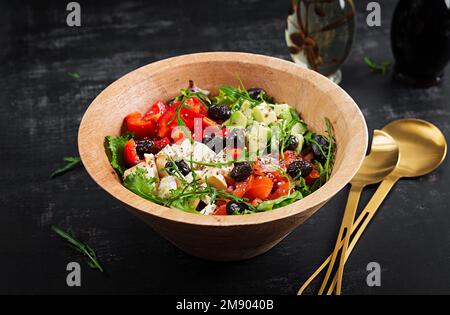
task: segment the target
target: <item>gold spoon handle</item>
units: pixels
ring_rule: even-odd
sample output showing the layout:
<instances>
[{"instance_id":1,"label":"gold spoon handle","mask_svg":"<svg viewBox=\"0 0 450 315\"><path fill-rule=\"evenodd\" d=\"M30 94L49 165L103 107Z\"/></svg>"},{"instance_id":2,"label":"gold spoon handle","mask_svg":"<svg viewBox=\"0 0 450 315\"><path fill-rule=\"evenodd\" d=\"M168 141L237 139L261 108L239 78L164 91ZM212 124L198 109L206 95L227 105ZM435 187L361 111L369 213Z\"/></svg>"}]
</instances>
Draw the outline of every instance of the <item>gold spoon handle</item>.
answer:
<instances>
[{"instance_id":1,"label":"gold spoon handle","mask_svg":"<svg viewBox=\"0 0 450 315\"><path fill-rule=\"evenodd\" d=\"M326 274L319 291L319 294L323 294L331 274L338 254L341 247L343 237L349 235L351 230L360 197L362 190L363 186L353 184L350 189L348 198L341 225L335 245L328 268ZM344 243L345 245L345 238Z\"/></svg>"},{"instance_id":2,"label":"gold spoon handle","mask_svg":"<svg viewBox=\"0 0 450 315\"><path fill-rule=\"evenodd\" d=\"M348 250L345 254L344 263L346 262L351 253L359 239L374 216L382 203L391 189L399 179L399 177L394 175L389 175L381 184L363 211L359 216L365 218L360 228L356 232L348 248ZM327 294L331 294L336 286L338 279L337 280L338 275L336 274L328 291Z\"/></svg>"},{"instance_id":3,"label":"gold spoon handle","mask_svg":"<svg viewBox=\"0 0 450 315\"><path fill-rule=\"evenodd\" d=\"M345 256L345 261L347 260L357 242L365 228L373 217L384 199L399 178L395 176L389 175L380 185L375 193L363 211L358 217L354 223L351 230L351 235L355 234L354 238L350 243L349 247ZM329 263L333 255L330 255L312 275L308 278L306 282L302 285L297 294L301 295L310 284L322 271ZM331 288L331 293L337 280L335 276ZM358 229L359 226L363 221L364 220L362 229ZM341 241L339 249L343 245L343 241Z\"/></svg>"}]
</instances>

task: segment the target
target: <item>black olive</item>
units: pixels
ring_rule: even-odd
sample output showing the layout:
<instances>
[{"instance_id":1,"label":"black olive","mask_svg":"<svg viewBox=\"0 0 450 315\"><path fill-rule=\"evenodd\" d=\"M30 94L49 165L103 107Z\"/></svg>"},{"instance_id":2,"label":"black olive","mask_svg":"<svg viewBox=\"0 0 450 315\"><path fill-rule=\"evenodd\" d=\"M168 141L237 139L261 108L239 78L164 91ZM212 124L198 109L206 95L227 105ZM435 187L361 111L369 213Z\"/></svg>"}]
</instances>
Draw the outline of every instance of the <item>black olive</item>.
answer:
<instances>
[{"instance_id":1,"label":"black olive","mask_svg":"<svg viewBox=\"0 0 450 315\"><path fill-rule=\"evenodd\" d=\"M179 160L181 161L175 161L175 165L176 165L180 173L184 176L188 175L190 173L190 169L188 164L183 160ZM175 171L175 167L173 163L174 162L169 161L167 163L166 161L165 168L167 169L169 173L173 174Z\"/></svg>"},{"instance_id":2,"label":"black olive","mask_svg":"<svg viewBox=\"0 0 450 315\"><path fill-rule=\"evenodd\" d=\"M181 174L185 176L189 174L191 171L189 165L184 160L180 160L175 162Z\"/></svg>"},{"instance_id":3,"label":"black olive","mask_svg":"<svg viewBox=\"0 0 450 315\"><path fill-rule=\"evenodd\" d=\"M289 175L293 178L298 179L300 176L305 177L309 175L313 168L311 163L301 160L296 160L289 164L286 171L288 175Z\"/></svg>"},{"instance_id":4,"label":"black olive","mask_svg":"<svg viewBox=\"0 0 450 315\"><path fill-rule=\"evenodd\" d=\"M228 215L232 215L236 213L240 214L244 213L244 211L249 209L249 208L245 203L232 201L228 203L226 207L226 211Z\"/></svg>"},{"instance_id":5,"label":"black olive","mask_svg":"<svg viewBox=\"0 0 450 315\"><path fill-rule=\"evenodd\" d=\"M231 112L227 105L223 104L214 104L209 107L208 112L208 116L212 119L218 121L222 121L226 120L231 116Z\"/></svg>"},{"instance_id":6,"label":"black olive","mask_svg":"<svg viewBox=\"0 0 450 315\"><path fill-rule=\"evenodd\" d=\"M287 146L286 144L285 150L289 150L293 151L298 147L299 143L298 138L292 135L288 138L287 142Z\"/></svg>"},{"instance_id":7,"label":"black olive","mask_svg":"<svg viewBox=\"0 0 450 315\"><path fill-rule=\"evenodd\" d=\"M172 174L173 172L174 174L174 163L170 161L168 161L167 163L166 161L165 168L167 171L167 172Z\"/></svg>"},{"instance_id":8,"label":"black olive","mask_svg":"<svg viewBox=\"0 0 450 315\"><path fill-rule=\"evenodd\" d=\"M153 153L153 141L147 139L143 139L141 140L135 140L136 146L136 152L140 159L144 159L144 154L146 153L151 154L149 153Z\"/></svg>"},{"instance_id":9,"label":"black olive","mask_svg":"<svg viewBox=\"0 0 450 315\"><path fill-rule=\"evenodd\" d=\"M265 90L261 88L251 88L247 90L247 91L250 97L251 98L255 100L260 100L260 96L262 95L265 100L267 95Z\"/></svg>"},{"instance_id":10,"label":"black olive","mask_svg":"<svg viewBox=\"0 0 450 315\"><path fill-rule=\"evenodd\" d=\"M235 181L240 182L245 180L252 174L253 170L252 166L247 162L238 162L240 163L235 163L233 168L230 173L230 175Z\"/></svg>"},{"instance_id":11,"label":"black olive","mask_svg":"<svg viewBox=\"0 0 450 315\"><path fill-rule=\"evenodd\" d=\"M314 138L315 142L317 142L317 144L315 143L313 143L311 147L313 151L314 155L316 159L322 162L324 161L325 157L322 153L322 152L323 151L325 154L328 150L328 140L324 137L320 135L316 135ZM321 152L320 147L322 150L322 151Z\"/></svg>"},{"instance_id":12,"label":"black olive","mask_svg":"<svg viewBox=\"0 0 450 315\"><path fill-rule=\"evenodd\" d=\"M196 208L197 212L198 211L204 210L202 209L205 208L207 205L204 201L200 201Z\"/></svg>"}]
</instances>

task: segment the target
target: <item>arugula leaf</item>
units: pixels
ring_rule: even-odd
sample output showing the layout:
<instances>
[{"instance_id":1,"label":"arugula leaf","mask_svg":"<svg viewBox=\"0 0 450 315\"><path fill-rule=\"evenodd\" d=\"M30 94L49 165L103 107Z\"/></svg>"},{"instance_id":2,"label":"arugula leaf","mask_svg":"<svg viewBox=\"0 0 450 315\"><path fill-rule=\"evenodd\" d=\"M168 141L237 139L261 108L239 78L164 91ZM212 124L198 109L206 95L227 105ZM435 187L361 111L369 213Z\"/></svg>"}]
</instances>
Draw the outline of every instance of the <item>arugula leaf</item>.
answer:
<instances>
[{"instance_id":1,"label":"arugula leaf","mask_svg":"<svg viewBox=\"0 0 450 315\"><path fill-rule=\"evenodd\" d=\"M391 62L389 61L382 62L381 64L376 63L374 60L366 56L364 59L365 64L369 67L372 72L381 72L383 75L387 73L391 64Z\"/></svg>"},{"instance_id":2,"label":"arugula leaf","mask_svg":"<svg viewBox=\"0 0 450 315\"><path fill-rule=\"evenodd\" d=\"M327 129L328 143L328 150L326 154L326 160L324 168L325 168L326 172L326 181L329 181L328 180L331 175L332 169L334 162L335 144L335 140L334 138L330 120L327 118L325 118L326 125Z\"/></svg>"},{"instance_id":3,"label":"arugula leaf","mask_svg":"<svg viewBox=\"0 0 450 315\"><path fill-rule=\"evenodd\" d=\"M124 160L124 149L125 145L131 138L130 133L125 135L117 136L118 137L106 136L105 139L105 146L107 150L107 154L111 165L118 175L122 177L126 169L126 166Z\"/></svg>"},{"instance_id":4,"label":"arugula leaf","mask_svg":"<svg viewBox=\"0 0 450 315\"><path fill-rule=\"evenodd\" d=\"M262 202L256 207L256 210L260 212L265 211L271 210L285 206L303 198L302 194L298 191L294 191L292 194L279 197L279 198Z\"/></svg>"},{"instance_id":5,"label":"arugula leaf","mask_svg":"<svg viewBox=\"0 0 450 315\"><path fill-rule=\"evenodd\" d=\"M67 75L77 80L81 79L80 78L80 74L76 72L67 72Z\"/></svg>"},{"instance_id":6,"label":"arugula leaf","mask_svg":"<svg viewBox=\"0 0 450 315\"><path fill-rule=\"evenodd\" d=\"M230 86L221 86L219 89L219 95L214 98L216 104L217 103L229 105L232 105L237 102L240 97L241 97L241 94L238 89L235 88Z\"/></svg>"},{"instance_id":7,"label":"arugula leaf","mask_svg":"<svg viewBox=\"0 0 450 315\"><path fill-rule=\"evenodd\" d=\"M177 189L171 192L174 197L170 204L171 207L174 208L187 212L194 213L198 214L198 211L196 211L196 200L200 199L199 197L195 195L196 194L190 196L187 194L183 197L185 189L183 188L177 188Z\"/></svg>"},{"instance_id":8,"label":"arugula leaf","mask_svg":"<svg viewBox=\"0 0 450 315\"><path fill-rule=\"evenodd\" d=\"M269 102L269 100L262 98L262 93L260 98L256 100L250 97L248 92L245 88L241 81L241 87L237 88L230 86L226 85L219 87L219 95L214 98L214 102L229 105L232 113L233 113L241 108L243 103L247 101L251 104L250 108L252 108L263 102Z\"/></svg>"},{"instance_id":9,"label":"arugula leaf","mask_svg":"<svg viewBox=\"0 0 450 315\"><path fill-rule=\"evenodd\" d=\"M88 258L87 264L93 269L97 269L101 272L103 272L103 269L100 264L97 257L95 250L90 247L89 245L80 241L73 235L51 224L51 229L61 237L68 243L70 247L79 252Z\"/></svg>"},{"instance_id":10,"label":"arugula leaf","mask_svg":"<svg viewBox=\"0 0 450 315\"><path fill-rule=\"evenodd\" d=\"M156 203L164 205L166 201L160 197L156 193L156 187L157 183L155 178L147 177L144 168L137 167L134 171L124 178L123 183L124 186L131 191L136 194L143 198Z\"/></svg>"},{"instance_id":11,"label":"arugula leaf","mask_svg":"<svg viewBox=\"0 0 450 315\"><path fill-rule=\"evenodd\" d=\"M53 178L71 170L75 169L78 165L81 165L81 161L80 157L65 157L64 156L63 161L67 163L50 174L50 178Z\"/></svg>"},{"instance_id":12,"label":"arugula leaf","mask_svg":"<svg viewBox=\"0 0 450 315\"><path fill-rule=\"evenodd\" d=\"M312 193L311 189L308 185L303 177L300 177L297 182L295 186L295 189L301 193L303 197L305 197Z\"/></svg>"}]
</instances>

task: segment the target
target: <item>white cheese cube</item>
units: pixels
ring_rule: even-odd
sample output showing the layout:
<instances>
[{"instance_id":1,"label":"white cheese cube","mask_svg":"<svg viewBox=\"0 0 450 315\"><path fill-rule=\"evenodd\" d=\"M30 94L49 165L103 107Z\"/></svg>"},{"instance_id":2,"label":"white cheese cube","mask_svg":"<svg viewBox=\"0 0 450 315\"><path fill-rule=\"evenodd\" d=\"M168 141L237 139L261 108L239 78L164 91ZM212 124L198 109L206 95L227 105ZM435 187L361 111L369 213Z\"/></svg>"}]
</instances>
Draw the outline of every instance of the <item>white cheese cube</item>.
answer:
<instances>
[{"instance_id":1,"label":"white cheese cube","mask_svg":"<svg viewBox=\"0 0 450 315\"><path fill-rule=\"evenodd\" d=\"M171 190L173 190L177 189L177 181L175 177L173 176L167 176L162 178L161 179L158 189L158 196L162 198L167 198L171 196Z\"/></svg>"},{"instance_id":2,"label":"white cheese cube","mask_svg":"<svg viewBox=\"0 0 450 315\"><path fill-rule=\"evenodd\" d=\"M193 161L206 162L210 162L214 159L216 155L215 152L206 145L202 143L198 142L194 142L192 157Z\"/></svg>"},{"instance_id":3,"label":"white cheese cube","mask_svg":"<svg viewBox=\"0 0 450 315\"><path fill-rule=\"evenodd\" d=\"M144 154L144 155L146 166L146 172L150 178L151 177L156 178L157 181L159 181L159 177L158 170L156 165L155 156L152 154L146 154L148 153Z\"/></svg>"},{"instance_id":4,"label":"white cheese cube","mask_svg":"<svg viewBox=\"0 0 450 315\"><path fill-rule=\"evenodd\" d=\"M217 207L215 204L208 204L205 206L206 207L202 209L200 213L204 215L209 215L213 214Z\"/></svg>"}]
</instances>

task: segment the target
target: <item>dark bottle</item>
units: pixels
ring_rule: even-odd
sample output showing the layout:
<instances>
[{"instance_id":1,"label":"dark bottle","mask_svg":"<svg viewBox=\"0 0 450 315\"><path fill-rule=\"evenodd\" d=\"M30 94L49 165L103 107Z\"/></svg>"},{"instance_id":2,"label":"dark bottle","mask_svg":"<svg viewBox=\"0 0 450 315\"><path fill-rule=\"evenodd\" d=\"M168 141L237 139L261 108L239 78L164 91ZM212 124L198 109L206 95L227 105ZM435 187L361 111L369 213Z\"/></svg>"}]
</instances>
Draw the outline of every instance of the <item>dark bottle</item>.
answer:
<instances>
[{"instance_id":1,"label":"dark bottle","mask_svg":"<svg viewBox=\"0 0 450 315\"><path fill-rule=\"evenodd\" d=\"M448 0L400 0L394 12L391 29L391 43L394 56L396 61L395 72L396 78L416 86L425 87L437 84L441 81L444 69L450 58L450 5Z\"/></svg>"}]
</instances>

